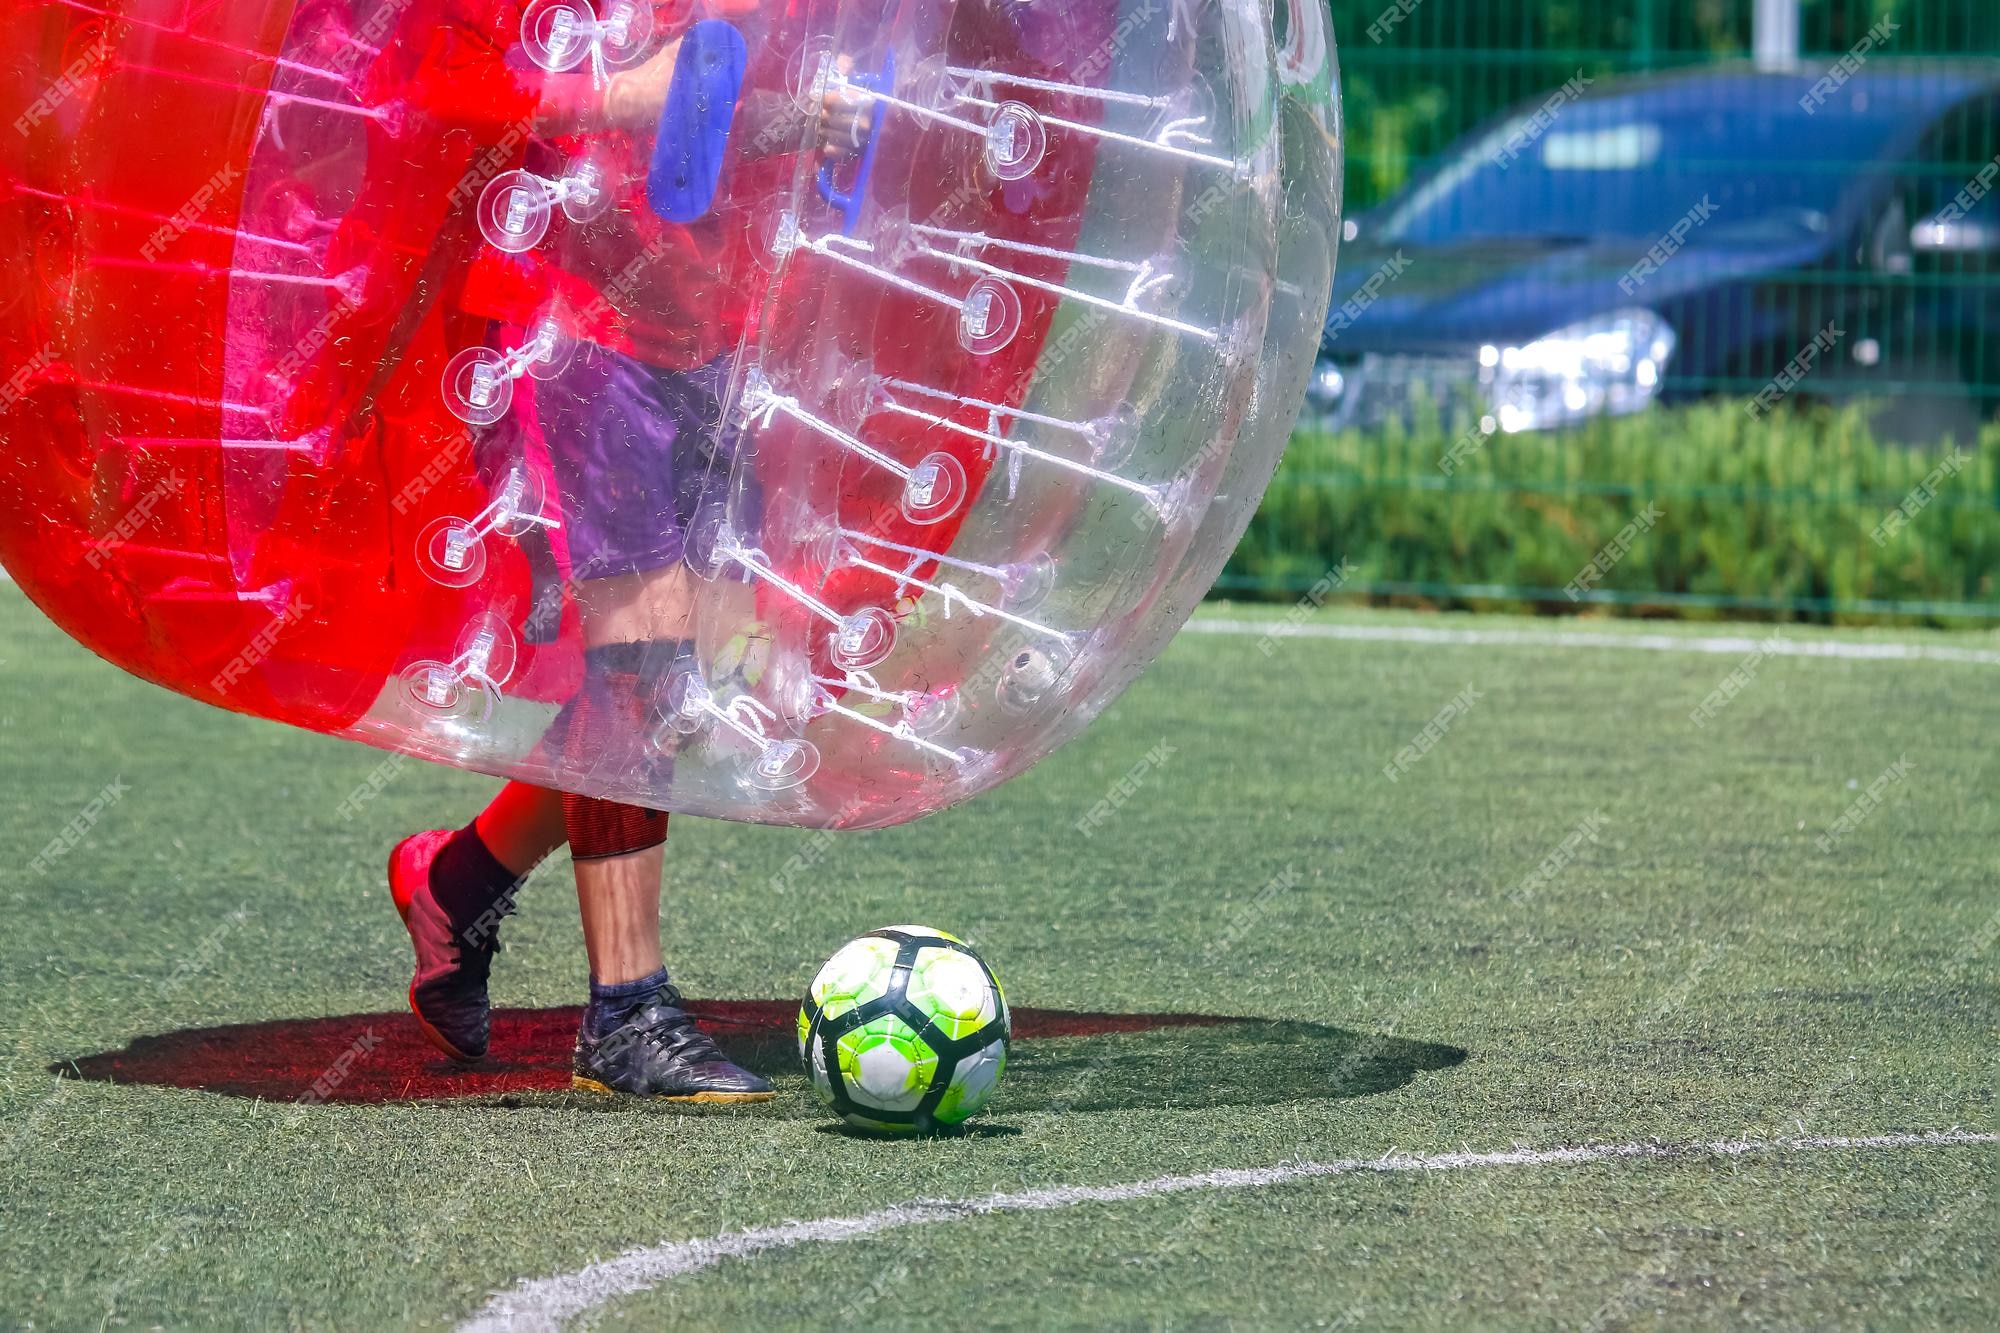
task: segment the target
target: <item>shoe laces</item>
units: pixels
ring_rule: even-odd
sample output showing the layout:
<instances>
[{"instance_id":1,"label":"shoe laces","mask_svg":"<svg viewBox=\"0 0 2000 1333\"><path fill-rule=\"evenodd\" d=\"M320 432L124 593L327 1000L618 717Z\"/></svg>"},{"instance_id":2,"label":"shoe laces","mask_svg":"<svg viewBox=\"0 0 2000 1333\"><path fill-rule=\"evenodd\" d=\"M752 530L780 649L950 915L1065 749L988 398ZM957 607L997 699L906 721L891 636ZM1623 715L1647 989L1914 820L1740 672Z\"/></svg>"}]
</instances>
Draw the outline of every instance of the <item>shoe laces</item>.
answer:
<instances>
[{"instance_id":1,"label":"shoe laces","mask_svg":"<svg viewBox=\"0 0 2000 1333\"><path fill-rule=\"evenodd\" d=\"M639 1025L638 1040L666 1055L719 1053L712 1040L700 1030L692 1016L685 1011L682 993L669 982L641 1002L633 1016Z\"/></svg>"}]
</instances>

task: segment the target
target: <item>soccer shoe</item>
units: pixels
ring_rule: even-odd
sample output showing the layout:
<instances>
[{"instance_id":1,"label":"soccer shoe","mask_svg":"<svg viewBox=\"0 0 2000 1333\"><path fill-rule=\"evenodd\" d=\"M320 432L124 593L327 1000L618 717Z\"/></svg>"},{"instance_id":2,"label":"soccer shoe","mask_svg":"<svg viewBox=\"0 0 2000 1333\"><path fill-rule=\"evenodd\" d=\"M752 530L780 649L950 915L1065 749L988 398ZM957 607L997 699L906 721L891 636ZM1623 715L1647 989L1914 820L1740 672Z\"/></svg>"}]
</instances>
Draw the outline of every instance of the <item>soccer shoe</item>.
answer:
<instances>
[{"instance_id":1,"label":"soccer shoe","mask_svg":"<svg viewBox=\"0 0 2000 1333\"><path fill-rule=\"evenodd\" d=\"M686 1102L734 1103L770 1101L775 1095L771 1082L730 1062L684 1010L680 993L671 984L632 1004L608 1033L593 1039L588 1018L580 1032L573 1062L573 1086L583 1090Z\"/></svg>"},{"instance_id":2,"label":"soccer shoe","mask_svg":"<svg viewBox=\"0 0 2000 1333\"><path fill-rule=\"evenodd\" d=\"M433 859L454 834L448 830L433 830L414 835L395 846L388 863L389 886L395 905L410 935L416 953L416 968L408 995L409 1006L427 1040L446 1055L464 1064L485 1056L490 1034L490 1002L487 989L492 957L498 948L497 927L469 941L461 936L431 893L430 874Z\"/></svg>"}]
</instances>

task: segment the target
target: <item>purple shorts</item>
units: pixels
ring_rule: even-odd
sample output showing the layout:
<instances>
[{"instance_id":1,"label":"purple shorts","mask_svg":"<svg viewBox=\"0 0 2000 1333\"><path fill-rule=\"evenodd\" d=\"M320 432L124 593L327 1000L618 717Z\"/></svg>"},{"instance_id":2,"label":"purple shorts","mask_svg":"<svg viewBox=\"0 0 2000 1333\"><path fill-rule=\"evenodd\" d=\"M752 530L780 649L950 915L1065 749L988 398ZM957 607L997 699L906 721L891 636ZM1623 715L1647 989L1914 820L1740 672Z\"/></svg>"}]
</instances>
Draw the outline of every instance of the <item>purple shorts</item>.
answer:
<instances>
[{"instance_id":1,"label":"purple shorts","mask_svg":"<svg viewBox=\"0 0 2000 1333\"><path fill-rule=\"evenodd\" d=\"M693 371L677 372L655 367L607 349L585 343L558 376L536 387L537 414L553 466L575 579L586 580L658 570L683 560L688 533L702 520L723 514L731 493L736 432L723 429L720 400L730 362L727 358Z\"/></svg>"}]
</instances>

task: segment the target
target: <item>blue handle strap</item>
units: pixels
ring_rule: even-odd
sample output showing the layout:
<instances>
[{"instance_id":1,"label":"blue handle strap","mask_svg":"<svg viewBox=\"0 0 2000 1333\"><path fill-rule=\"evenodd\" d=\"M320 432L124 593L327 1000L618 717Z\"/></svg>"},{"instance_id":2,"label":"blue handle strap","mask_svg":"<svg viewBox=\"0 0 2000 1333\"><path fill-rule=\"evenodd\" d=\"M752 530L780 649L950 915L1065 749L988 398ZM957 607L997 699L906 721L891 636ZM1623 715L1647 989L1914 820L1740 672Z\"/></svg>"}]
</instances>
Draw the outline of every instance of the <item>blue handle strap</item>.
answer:
<instances>
[{"instance_id":1,"label":"blue handle strap","mask_svg":"<svg viewBox=\"0 0 2000 1333\"><path fill-rule=\"evenodd\" d=\"M684 36L662 112L647 181L647 199L654 212L668 222L685 225L705 216L713 207L726 158L728 143L743 87L748 60L747 42L736 28L724 20L708 20L695 24Z\"/></svg>"},{"instance_id":2,"label":"blue handle strap","mask_svg":"<svg viewBox=\"0 0 2000 1333\"><path fill-rule=\"evenodd\" d=\"M834 163L825 163L819 168L817 183L820 196L840 214L843 220L843 234L852 235L857 230L867 198L885 118L878 105L871 119L870 129L852 183L844 190L836 185ZM851 76L851 82L870 91L885 93L893 91L895 78L895 58L893 51L886 54L879 72Z\"/></svg>"}]
</instances>

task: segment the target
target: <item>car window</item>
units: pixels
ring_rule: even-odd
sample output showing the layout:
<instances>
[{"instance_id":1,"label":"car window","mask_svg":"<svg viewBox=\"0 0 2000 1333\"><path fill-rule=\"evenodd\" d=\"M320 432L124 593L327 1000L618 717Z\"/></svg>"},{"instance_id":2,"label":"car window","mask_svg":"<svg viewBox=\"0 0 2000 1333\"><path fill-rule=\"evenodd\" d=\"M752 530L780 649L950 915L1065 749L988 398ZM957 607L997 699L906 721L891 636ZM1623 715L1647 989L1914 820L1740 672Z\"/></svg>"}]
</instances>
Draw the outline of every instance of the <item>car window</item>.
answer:
<instances>
[{"instance_id":1,"label":"car window","mask_svg":"<svg viewBox=\"0 0 2000 1333\"><path fill-rule=\"evenodd\" d=\"M1975 217L1990 224L2000 222L2000 98L1978 98L1947 113L1924 140L1906 167L1903 196L1907 213L1915 223Z\"/></svg>"},{"instance_id":2,"label":"car window","mask_svg":"<svg viewBox=\"0 0 2000 1333\"><path fill-rule=\"evenodd\" d=\"M1386 241L1434 244L1481 239L1565 240L1655 239L1699 204L1714 220L1703 227L1709 239L1783 238L1821 232L1862 173L1875 169L1907 122L1893 112L1835 114L1826 110L1811 118L1783 94L1722 97L1700 84L1683 89L1538 108L1455 150L1453 156L1389 210L1382 229Z\"/></svg>"}]
</instances>

